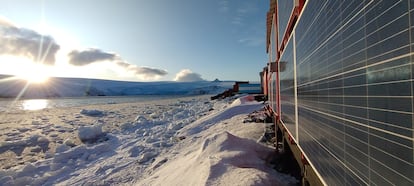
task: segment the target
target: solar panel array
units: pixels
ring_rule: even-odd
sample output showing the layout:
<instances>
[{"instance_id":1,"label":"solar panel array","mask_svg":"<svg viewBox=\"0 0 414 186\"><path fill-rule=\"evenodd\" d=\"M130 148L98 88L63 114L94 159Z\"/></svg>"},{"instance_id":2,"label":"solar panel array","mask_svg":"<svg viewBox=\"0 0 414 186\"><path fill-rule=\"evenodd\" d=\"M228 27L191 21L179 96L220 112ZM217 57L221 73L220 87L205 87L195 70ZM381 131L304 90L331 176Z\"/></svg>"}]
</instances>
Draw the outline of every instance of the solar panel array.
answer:
<instances>
[{"instance_id":1,"label":"solar panel array","mask_svg":"<svg viewBox=\"0 0 414 186\"><path fill-rule=\"evenodd\" d=\"M414 185L413 131L413 83L414 69L413 65L414 23L414 1L404 0L363 1L359 0L339 1L318 0L307 2L300 18L280 58L280 85L282 120L312 164L328 185L386 185L390 184L405 185ZM286 11L279 8L279 19L286 19ZM284 0L278 0L279 5L283 5ZM279 23L286 23L286 20L279 20ZM282 24L279 29L286 28Z\"/></svg>"}]
</instances>

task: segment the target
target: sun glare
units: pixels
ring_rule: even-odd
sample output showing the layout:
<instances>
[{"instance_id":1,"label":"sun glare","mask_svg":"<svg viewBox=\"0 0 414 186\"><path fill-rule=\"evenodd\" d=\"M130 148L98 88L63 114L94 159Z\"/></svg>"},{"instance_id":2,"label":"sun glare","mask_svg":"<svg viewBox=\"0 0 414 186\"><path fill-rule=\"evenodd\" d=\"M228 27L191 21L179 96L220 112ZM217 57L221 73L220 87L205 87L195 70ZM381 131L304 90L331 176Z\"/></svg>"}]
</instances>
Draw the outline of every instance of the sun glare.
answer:
<instances>
[{"instance_id":1,"label":"sun glare","mask_svg":"<svg viewBox=\"0 0 414 186\"><path fill-rule=\"evenodd\" d=\"M38 84L45 83L48 81L49 77L49 76L41 74L35 73L25 73L27 74L18 75L18 77L27 81L30 83L34 83Z\"/></svg>"},{"instance_id":2,"label":"sun glare","mask_svg":"<svg viewBox=\"0 0 414 186\"><path fill-rule=\"evenodd\" d=\"M7 56L9 57L4 57L0 58L0 61L4 61L4 64L0 65L1 70L1 73L13 75L18 78L21 79L28 81L30 83L45 83L47 82L49 78L51 73L51 69L45 65L35 63L28 59L20 57L14 56L11 57Z\"/></svg>"},{"instance_id":3,"label":"sun glare","mask_svg":"<svg viewBox=\"0 0 414 186\"><path fill-rule=\"evenodd\" d=\"M23 100L22 106L24 110L38 110L42 109L47 108L48 104L48 100L44 99L35 99L31 100Z\"/></svg>"},{"instance_id":4,"label":"sun glare","mask_svg":"<svg viewBox=\"0 0 414 186\"><path fill-rule=\"evenodd\" d=\"M43 65L39 64L32 64L30 69L22 69L16 76L27 81L30 83L34 83L38 84L45 83L47 82L50 76L48 75L49 73L47 69L48 68Z\"/></svg>"}]
</instances>

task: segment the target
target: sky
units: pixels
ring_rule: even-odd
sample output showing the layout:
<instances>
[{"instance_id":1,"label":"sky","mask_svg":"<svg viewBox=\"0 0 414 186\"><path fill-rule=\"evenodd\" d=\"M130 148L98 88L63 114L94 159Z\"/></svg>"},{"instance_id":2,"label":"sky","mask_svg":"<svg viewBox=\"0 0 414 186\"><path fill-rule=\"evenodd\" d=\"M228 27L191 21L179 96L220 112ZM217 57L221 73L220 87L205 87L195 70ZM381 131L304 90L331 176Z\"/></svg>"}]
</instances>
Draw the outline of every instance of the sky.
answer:
<instances>
[{"instance_id":1,"label":"sky","mask_svg":"<svg viewBox=\"0 0 414 186\"><path fill-rule=\"evenodd\" d=\"M188 81L221 79L226 80L260 81L259 73L267 61L265 46L266 13L270 2L265 0L111 0L0 0L0 74L9 74L37 78L53 76L107 79L133 81Z\"/></svg>"}]
</instances>

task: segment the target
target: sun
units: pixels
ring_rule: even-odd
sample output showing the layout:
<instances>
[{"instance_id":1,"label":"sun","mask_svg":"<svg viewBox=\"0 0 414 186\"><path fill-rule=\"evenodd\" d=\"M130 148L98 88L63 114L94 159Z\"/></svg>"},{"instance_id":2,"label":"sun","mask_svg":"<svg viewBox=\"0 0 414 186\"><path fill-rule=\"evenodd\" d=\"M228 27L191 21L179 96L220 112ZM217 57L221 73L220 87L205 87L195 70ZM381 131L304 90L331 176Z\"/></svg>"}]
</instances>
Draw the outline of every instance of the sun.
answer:
<instances>
[{"instance_id":1,"label":"sun","mask_svg":"<svg viewBox=\"0 0 414 186\"><path fill-rule=\"evenodd\" d=\"M48 69L45 65L33 63L29 65L30 67L31 68L20 69L20 71L15 75L19 78L28 81L29 83L40 84L46 83L49 79L50 78Z\"/></svg>"},{"instance_id":2,"label":"sun","mask_svg":"<svg viewBox=\"0 0 414 186\"><path fill-rule=\"evenodd\" d=\"M29 83L38 84L42 84L47 83L50 77L52 71L51 67L48 67L47 65L36 63L32 61L29 59L16 56L5 56L7 57L2 56L0 59L3 63L0 64L0 74L7 74L15 76L15 77L20 79L25 80Z\"/></svg>"},{"instance_id":3,"label":"sun","mask_svg":"<svg viewBox=\"0 0 414 186\"><path fill-rule=\"evenodd\" d=\"M33 73L27 73L19 75L17 75L18 78L28 81L29 83L40 84L46 83L49 79L50 77L44 74L40 74L35 72Z\"/></svg>"}]
</instances>

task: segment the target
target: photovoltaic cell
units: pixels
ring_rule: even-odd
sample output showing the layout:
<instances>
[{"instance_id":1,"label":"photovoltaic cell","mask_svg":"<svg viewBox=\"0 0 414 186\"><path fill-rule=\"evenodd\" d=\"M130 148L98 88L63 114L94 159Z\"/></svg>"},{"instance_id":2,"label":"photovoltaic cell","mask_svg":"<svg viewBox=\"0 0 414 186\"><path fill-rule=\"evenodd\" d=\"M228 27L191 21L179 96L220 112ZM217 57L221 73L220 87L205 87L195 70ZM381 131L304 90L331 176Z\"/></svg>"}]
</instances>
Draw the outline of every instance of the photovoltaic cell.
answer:
<instances>
[{"instance_id":1,"label":"photovoltaic cell","mask_svg":"<svg viewBox=\"0 0 414 186\"><path fill-rule=\"evenodd\" d=\"M279 61L285 63L285 68L280 73L280 88L282 115L282 121L296 140L313 165L328 185L386 185L390 184L401 185L414 185L413 130L413 97L414 87L413 83L414 69L413 59L414 33L414 1L403 0L372 1L368 0L332 1L308 1ZM278 1L279 13L279 38L289 19L288 11L279 8L292 1ZM298 122L295 122L295 106L297 106ZM299 133L294 133L297 126Z\"/></svg>"}]
</instances>

